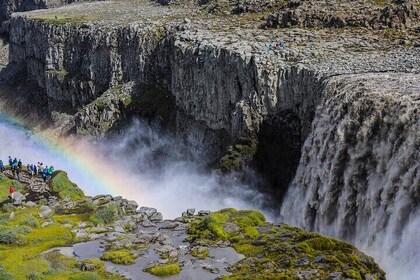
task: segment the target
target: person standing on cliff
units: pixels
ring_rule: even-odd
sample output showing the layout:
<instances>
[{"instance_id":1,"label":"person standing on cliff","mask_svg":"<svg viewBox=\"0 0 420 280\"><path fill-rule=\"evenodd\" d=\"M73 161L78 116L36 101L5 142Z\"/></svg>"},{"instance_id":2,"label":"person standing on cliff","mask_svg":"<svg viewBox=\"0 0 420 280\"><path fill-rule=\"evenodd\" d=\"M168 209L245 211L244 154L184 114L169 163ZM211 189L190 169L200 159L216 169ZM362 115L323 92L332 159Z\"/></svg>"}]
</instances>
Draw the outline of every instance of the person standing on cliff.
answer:
<instances>
[{"instance_id":1,"label":"person standing on cliff","mask_svg":"<svg viewBox=\"0 0 420 280\"><path fill-rule=\"evenodd\" d=\"M2 160L0 160L0 169L1 173L3 173L5 169L5 168L4 164Z\"/></svg>"},{"instance_id":2,"label":"person standing on cliff","mask_svg":"<svg viewBox=\"0 0 420 280\"><path fill-rule=\"evenodd\" d=\"M37 176L38 174L38 172L37 165L33 164L32 167L34 176Z\"/></svg>"},{"instance_id":3,"label":"person standing on cliff","mask_svg":"<svg viewBox=\"0 0 420 280\"><path fill-rule=\"evenodd\" d=\"M13 168L13 161L10 155L8 160L10 169L11 171Z\"/></svg>"},{"instance_id":4,"label":"person standing on cliff","mask_svg":"<svg viewBox=\"0 0 420 280\"><path fill-rule=\"evenodd\" d=\"M9 189L10 197L13 202L14 196L14 191L15 191L12 185L11 187L10 185Z\"/></svg>"}]
</instances>

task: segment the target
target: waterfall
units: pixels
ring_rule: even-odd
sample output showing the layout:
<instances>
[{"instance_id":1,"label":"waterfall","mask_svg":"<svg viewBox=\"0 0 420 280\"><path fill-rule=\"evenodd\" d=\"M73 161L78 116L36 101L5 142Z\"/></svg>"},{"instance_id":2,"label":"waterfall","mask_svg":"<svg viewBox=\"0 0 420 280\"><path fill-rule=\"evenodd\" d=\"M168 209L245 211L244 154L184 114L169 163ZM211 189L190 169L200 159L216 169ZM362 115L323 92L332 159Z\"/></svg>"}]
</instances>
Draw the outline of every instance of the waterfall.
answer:
<instances>
[{"instance_id":1,"label":"waterfall","mask_svg":"<svg viewBox=\"0 0 420 280\"><path fill-rule=\"evenodd\" d=\"M420 279L420 190L420 86L411 74L390 73L382 76L371 74L342 76L331 78L327 85L312 124L312 130L304 144L299 166L294 179L289 188L281 208L281 216L285 222L352 242L367 253L372 254L388 273L388 279Z\"/></svg>"}]
</instances>

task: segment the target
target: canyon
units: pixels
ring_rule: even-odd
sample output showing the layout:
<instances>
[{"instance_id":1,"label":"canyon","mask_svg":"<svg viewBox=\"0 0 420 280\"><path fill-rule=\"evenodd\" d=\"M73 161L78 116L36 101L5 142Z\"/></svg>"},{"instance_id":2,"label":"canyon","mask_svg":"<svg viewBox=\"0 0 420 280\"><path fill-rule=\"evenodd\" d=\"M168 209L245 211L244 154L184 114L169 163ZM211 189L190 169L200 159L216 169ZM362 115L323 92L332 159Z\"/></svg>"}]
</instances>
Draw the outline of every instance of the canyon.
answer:
<instances>
[{"instance_id":1,"label":"canyon","mask_svg":"<svg viewBox=\"0 0 420 280\"><path fill-rule=\"evenodd\" d=\"M224 174L233 173L246 182L257 176L262 179L257 188L270 196L270 209L276 209L281 221L349 241L381 258L383 254L397 255L410 273L405 279L416 279L420 276L415 264L420 258L419 253L409 249L411 243L420 244L415 225L419 224L420 179L419 162L420 140L420 72L419 3L415 1L377 1L289 1L282 3L271 1L156 1L137 0L78 3L57 8L13 14L7 22L7 43L2 43L0 87L2 101L17 114L26 119L39 118L55 135L77 135L99 139L120 131L135 117L145 119L179 142L185 154L201 165ZM400 272L389 272L393 280ZM20 93L16 99L10 92ZM388 266L389 260L380 260Z\"/></svg>"}]
</instances>

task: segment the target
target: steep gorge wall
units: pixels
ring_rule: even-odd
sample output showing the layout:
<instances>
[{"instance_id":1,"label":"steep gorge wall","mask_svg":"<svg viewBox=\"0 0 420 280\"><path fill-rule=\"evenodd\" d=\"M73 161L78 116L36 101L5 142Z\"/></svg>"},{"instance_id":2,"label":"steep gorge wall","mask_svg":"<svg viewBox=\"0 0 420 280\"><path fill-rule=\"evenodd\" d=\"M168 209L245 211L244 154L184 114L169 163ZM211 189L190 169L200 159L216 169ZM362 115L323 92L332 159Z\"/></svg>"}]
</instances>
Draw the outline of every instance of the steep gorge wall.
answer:
<instances>
[{"instance_id":1,"label":"steep gorge wall","mask_svg":"<svg viewBox=\"0 0 420 280\"><path fill-rule=\"evenodd\" d=\"M264 61L244 50L239 51L220 44L206 43L202 36L209 38L214 35L186 30L184 23L176 22L164 25L160 24L141 23L129 25L125 27L104 27L93 24L65 25L56 25L17 17L12 20L12 28L10 34L10 63L26 65L30 79L36 81L40 87L45 89L50 111L73 113L92 102L109 89L118 85L133 82L143 88L151 85L168 91L173 95L179 112L176 124L179 134L186 144L207 151L207 155L213 154L209 162L217 159L223 152L228 142L233 142L240 137L257 138L260 126L271 119L276 119L279 112L291 111L298 119L298 125L292 127L300 137L296 144L298 150L309 132L312 119L324 85L322 76L315 71L296 65L280 64L268 69ZM192 131L198 131L194 137L187 136ZM287 180L291 180L293 174L289 174ZM288 126L287 121L283 125Z\"/></svg>"}]
</instances>

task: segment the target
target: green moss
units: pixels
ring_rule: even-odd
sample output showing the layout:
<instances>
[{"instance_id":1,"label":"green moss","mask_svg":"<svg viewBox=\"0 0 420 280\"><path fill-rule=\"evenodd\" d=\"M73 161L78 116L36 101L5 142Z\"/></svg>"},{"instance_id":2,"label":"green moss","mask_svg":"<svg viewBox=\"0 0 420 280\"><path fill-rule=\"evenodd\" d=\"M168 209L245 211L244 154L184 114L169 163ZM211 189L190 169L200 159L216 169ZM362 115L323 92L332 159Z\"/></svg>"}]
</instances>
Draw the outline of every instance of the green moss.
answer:
<instances>
[{"instance_id":1,"label":"green moss","mask_svg":"<svg viewBox=\"0 0 420 280\"><path fill-rule=\"evenodd\" d=\"M249 226L244 229L244 233L248 238L252 239L256 239L259 235L259 234L256 228L251 226Z\"/></svg>"},{"instance_id":2,"label":"green moss","mask_svg":"<svg viewBox=\"0 0 420 280\"><path fill-rule=\"evenodd\" d=\"M101 260L110 261L113 263L118 264L122 264L126 265L135 263L135 258L134 254L126 250L119 250L115 251L112 251L106 252L101 256Z\"/></svg>"},{"instance_id":3,"label":"green moss","mask_svg":"<svg viewBox=\"0 0 420 280\"><path fill-rule=\"evenodd\" d=\"M205 259L209 257L209 253L207 249L206 248L202 248L196 247L190 252L192 256L201 259Z\"/></svg>"},{"instance_id":4,"label":"green moss","mask_svg":"<svg viewBox=\"0 0 420 280\"><path fill-rule=\"evenodd\" d=\"M6 270L6 269L0 262L0 279L5 280L15 280L16 278Z\"/></svg>"},{"instance_id":5,"label":"green moss","mask_svg":"<svg viewBox=\"0 0 420 280\"><path fill-rule=\"evenodd\" d=\"M226 152L224 156L220 160L219 165L222 171L224 172L236 170L240 170L242 168L243 164L250 160L256 152L257 148L257 141L252 139L242 138L237 141L237 143L228 147Z\"/></svg>"},{"instance_id":6,"label":"green moss","mask_svg":"<svg viewBox=\"0 0 420 280\"><path fill-rule=\"evenodd\" d=\"M312 270L316 264L316 256L324 254L323 265L317 268L318 272L317 279L326 279L333 272L342 271L345 265L349 267L348 276L358 280L357 276L368 273L372 275L379 275L378 279L384 279L384 272L376 265L372 259L364 255L350 244L321 235L317 233L306 232L298 228L285 225L274 225L267 223L265 217L259 211L245 210L239 211L229 208L211 214L205 218L197 216L190 222L189 233L189 239L197 241L202 244L217 244L217 240L223 240L223 235L215 233L215 224L218 230L223 230L226 223L235 223L241 230L228 233L224 231L233 248L239 253L243 254L246 258L229 268L230 275L221 277L221 279L298 279L296 272L302 270ZM308 259L307 264L299 263L302 258ZM353 272L360 271L359 275Z\"/></svg>"},{"instance_id":7,"label":"green moss","mask_svg":"<svg viewBox=\"0 0 420 280\"><path fill-rule=\"evenodd\" d=\"M94 213L91 215L90 220L96 224L109 224L113 222L118 216L118 214L117 209L115 205L111 204L111 205L102 206L96 209Z\"/></svg>"},{"instance_id":8,"label":"green moss","mask_svg":"<svg viewBox=\"0 0 420 280\"><path fill-rule=\"evenodd\" d=\"M24 194L27 192L29 188L25 185L21 183L18 181L8 178L5 174L1 173L0 174L0 201L6 200L8 198L9 194L9 186L13 186L14 190L23 193Z\"/></svg>"},{"instance_id":9,"label":"green moss","mask_svg":"<svg viewBox=\"0 0 420 280\"><path fill-rule=\"evenodd\" d=\"M361 273L353 269L348 269L350 270L346 270L345 273L344 273L346 277L353 279L359 280L363 280L362 276L359 274Z\"/></svg>"},{"instance_id":10,"label":"green moss","mask_svg":"<svg viewBox=\"0 0 420 280\"><path fill-rule=\"evenodd\" d=\"M50 188L53 193L57 194L58 197L62 199L66 197L68 197L73 200L78 199L84 197L84 193L83 192L77 185L70 181L68 177L66 172L62 171L56 171L53 175L51 180L49 184Z\"/></svg>"},{"instance_id":11,"label":"green moss","mask_svg":"<svg viewBox=\"0 0 420 280\"><path fill-rule=\"evenodd\" d=\"M263 253L265 248L262 246L254 246L250 244L235 244L233 246L237 252L246 256L255 256L262 253L262 251Z\"/></svg>"},{"instance_id":12,"label":"green moss","mask_svg":"<svg viewBox=\"0 0 420 280\"><path fill-rule=\"evenodd\" d=\"M228 222L238 225L242 234L247 236L250 238L258 238L258 233L255 227L265 223L265 218L263 214L258 211L252 210L244 210L238 211L229 207L228 209L223 209L201 219L196 220L190 224L188 231L192 239L202 238L211 240L212 241L225 240L233 238L235 233L230 233L231 237L224 229L224 225Z\"/></svg>"},{"instance_id":13,"label":"green moss","mask_svg":"<svg viewBox=\"0 0 420 280\"><path fill-rule=\"evenodd\" d=\"M169 264L155 265L155 266L144 269L144 271L148 272L153 275L158 276L169 276L179 274L181 271L180 265L177 263L172 263L174 264Z\"/></svg>"}]
</instances>

